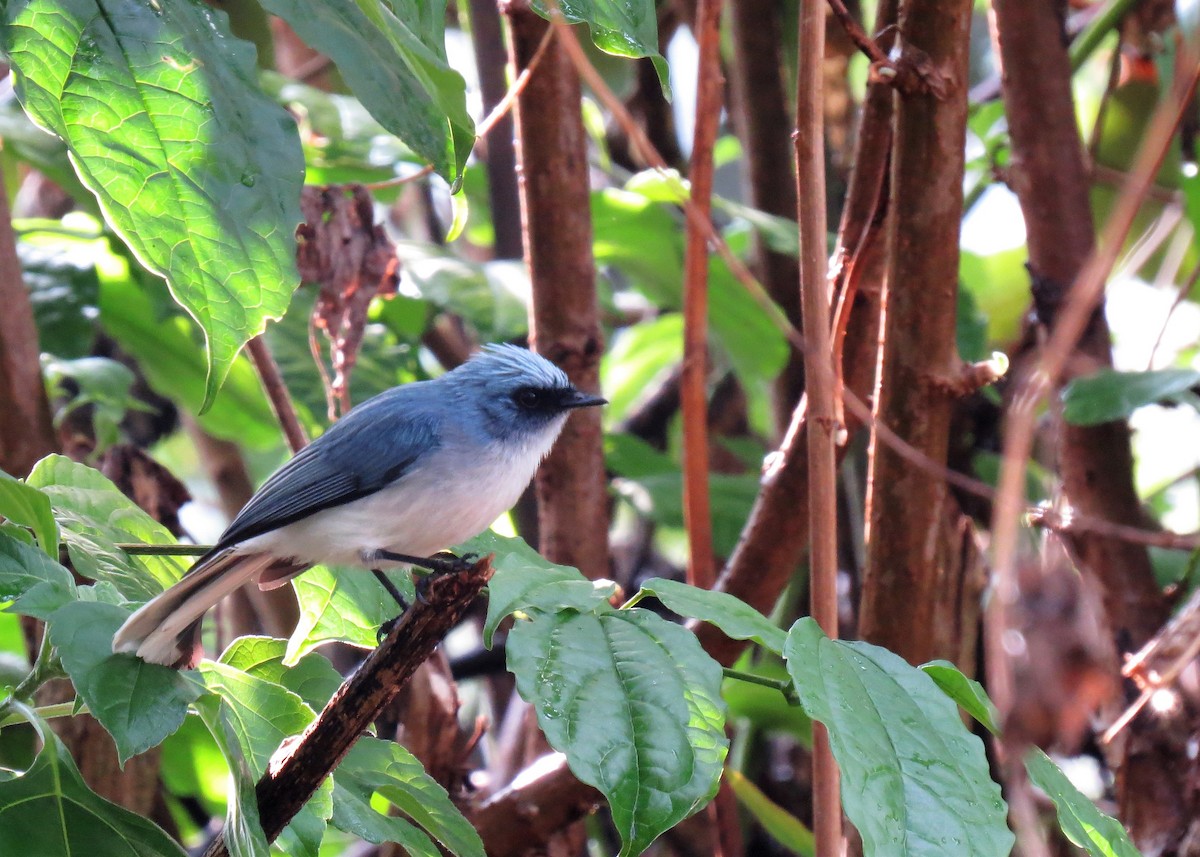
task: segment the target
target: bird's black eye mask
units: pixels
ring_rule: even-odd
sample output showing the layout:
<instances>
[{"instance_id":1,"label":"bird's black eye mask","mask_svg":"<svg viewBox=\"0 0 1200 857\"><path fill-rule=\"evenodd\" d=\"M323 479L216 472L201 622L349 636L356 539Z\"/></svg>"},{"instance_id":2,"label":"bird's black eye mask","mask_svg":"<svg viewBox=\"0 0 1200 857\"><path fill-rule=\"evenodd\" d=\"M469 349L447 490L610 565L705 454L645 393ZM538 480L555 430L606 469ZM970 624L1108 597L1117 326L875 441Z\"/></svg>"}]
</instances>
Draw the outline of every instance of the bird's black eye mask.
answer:
<instances>
[{"instance_id":1,"label":"bird's black eye mask","mask_svg":"<svg viewBox=\"0 0 1200 857\"><path fill-rule=\"evenodd\" d=\"M522 410L535 413L556 413L570 407L569 402L573 395L574 391L570 389L523 386L514 391L511 396L514 403Z\"/></svg>"},{"instance_id":2,"label":"bird's black eye mask","mask_svg":"<svg viewBox=\"0 0 1200 857\"><path fill-rule=\"evenodd\" d=\"M523 386L512 392L512 401L525 412L553 415L571 409L596 405L605 403L603 399L581 393L572 386L558 387Z\"/></svg>"}]
</instances>

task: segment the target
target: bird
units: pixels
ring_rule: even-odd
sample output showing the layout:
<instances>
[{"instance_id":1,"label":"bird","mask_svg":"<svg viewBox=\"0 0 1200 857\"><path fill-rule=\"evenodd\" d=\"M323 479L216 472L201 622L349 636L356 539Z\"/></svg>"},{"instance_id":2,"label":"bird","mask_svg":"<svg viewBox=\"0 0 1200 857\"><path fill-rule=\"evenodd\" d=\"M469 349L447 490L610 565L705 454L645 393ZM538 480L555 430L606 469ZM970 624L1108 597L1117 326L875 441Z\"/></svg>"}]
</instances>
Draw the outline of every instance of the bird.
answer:
<instances>
[{"instance_id":1,"label":"bird","mask_svg":"<svg viewBox=\"0 0 1200 857\"><path fill-rule=\"evenodd\" d=\"M491 344L439 378L400 385L359 404L279 468L251 498L211 549L177 582L135 611L113 636L113 653L132 653L147 662L180 668L194 665L202 655L200 628L205 612L228 594L254 580L263 589L277 588L315 564L369 569L386 582L381 570L410 564L436 569L446 565L435 554L478 535L515 504L558 437L571 411L606 404L606 399L577 389L560 368L536 353L512 344Z\"/></svg>"}]
</instances>

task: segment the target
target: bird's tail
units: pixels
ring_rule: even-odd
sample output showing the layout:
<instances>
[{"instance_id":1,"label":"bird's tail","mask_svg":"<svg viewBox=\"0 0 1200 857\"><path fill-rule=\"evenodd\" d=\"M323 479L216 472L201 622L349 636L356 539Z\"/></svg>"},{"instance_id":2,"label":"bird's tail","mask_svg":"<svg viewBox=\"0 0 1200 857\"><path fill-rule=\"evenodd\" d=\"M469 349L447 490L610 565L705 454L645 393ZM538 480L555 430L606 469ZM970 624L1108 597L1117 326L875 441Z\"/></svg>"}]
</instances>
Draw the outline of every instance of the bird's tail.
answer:
<instances>
[{"instance_id":1,"label":"bird's tail","mask_svg":"<svg viewBox=\"0 0 1200 857\"><path fill-rule=\"evenodd\" d=\"M201 560L183 578L140 608L118 630L113 639L113 651L134 653L147 662L178 667L193 666L202 654L199 637L202 619L206 611L231 592L253 579L265 568L274 564L275 558L265 554L237 554L231 548Z\"/></svg>"}]
</instances>

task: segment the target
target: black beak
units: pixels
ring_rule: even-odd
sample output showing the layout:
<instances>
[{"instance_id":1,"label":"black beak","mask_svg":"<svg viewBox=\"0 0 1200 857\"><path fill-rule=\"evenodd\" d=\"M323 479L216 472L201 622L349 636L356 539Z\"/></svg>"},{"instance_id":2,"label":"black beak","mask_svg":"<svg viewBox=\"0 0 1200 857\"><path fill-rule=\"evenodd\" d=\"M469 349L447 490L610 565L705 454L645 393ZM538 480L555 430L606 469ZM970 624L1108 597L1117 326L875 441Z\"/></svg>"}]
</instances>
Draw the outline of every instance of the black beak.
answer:
<instances>
[{"instance_id":1,"label":"black beak","mask_svg":"<svg viewBox=\"0 0 1200 857\"><path fill-rule=\"evenodd\" d=\"M564 408L571 409L598 406L607 404L607 400L601 397L590 394L578 390L574 390L563 398L562 405Z\"/></svg>"}]
</instances>

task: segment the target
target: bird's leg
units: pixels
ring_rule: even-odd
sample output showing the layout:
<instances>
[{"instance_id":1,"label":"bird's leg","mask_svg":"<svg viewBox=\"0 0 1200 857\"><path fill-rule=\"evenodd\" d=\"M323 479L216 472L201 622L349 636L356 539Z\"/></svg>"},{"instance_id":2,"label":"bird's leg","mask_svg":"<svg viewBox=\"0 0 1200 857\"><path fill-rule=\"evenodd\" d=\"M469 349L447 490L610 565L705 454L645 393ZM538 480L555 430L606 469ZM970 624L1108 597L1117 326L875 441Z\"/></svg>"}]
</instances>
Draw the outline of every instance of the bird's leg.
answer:
<instances>
[{"instance_id":1,"label":"bird's leg","mask_svg":"<svg viewBox=\"0 0 1200 857\"><path fill-rule=\"evenodd\" d=\"M394 584L381 569L371 569L372 573L384 588L396 602L400 609L398 614L392 618L382 623L377 631L377 644L381 643L388 635L396 624L409 608L409 604Z\"/></svg>"},{"instance_id":2,"label":"bird's leg","mask_svg":"<svg viewBox=\"0 0 1200 857\"><path fill-rule=\"evenodd\" d=\"M469 569L477 555L471 554L460 557L450 554L427 557L414 556L378 549L370 553L370 559L374 561L382 560L407 564L425 569L436 574L461 573Z\"/></svg>"},{"instance_id":3,"label":"bird's leg","mask_svg":"<svg viewBox=\"0 0 1200 857\"><path fill-rule=\"evenodd\" d=\"M422 603L427 603L425 593L429 580L435 576L464 572L470 568L477 555L469 554L459 557L452 554L445 556L421 557L407 555L381 549L364 553L364 559L369 563L375 563L382 560L391 562L402 563L427 570L431 574L419 576L415 581L416 597ZM377 568L372 568L372 573L400 607L400 612L397 616L381 625L377 633L377 639L380 643L387 635L407 610L409 606L406 600L383 571Z\"/></svg>"}]
</instances>

